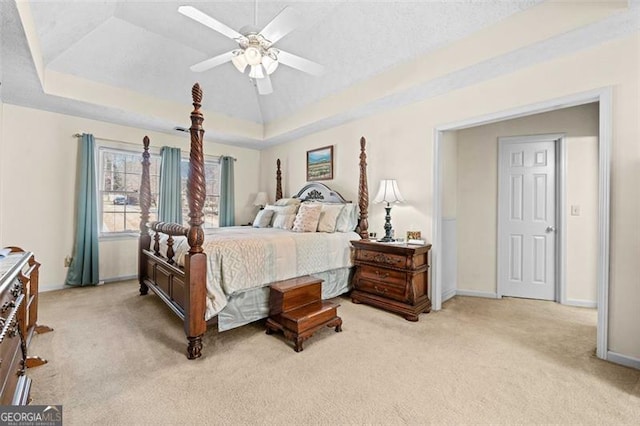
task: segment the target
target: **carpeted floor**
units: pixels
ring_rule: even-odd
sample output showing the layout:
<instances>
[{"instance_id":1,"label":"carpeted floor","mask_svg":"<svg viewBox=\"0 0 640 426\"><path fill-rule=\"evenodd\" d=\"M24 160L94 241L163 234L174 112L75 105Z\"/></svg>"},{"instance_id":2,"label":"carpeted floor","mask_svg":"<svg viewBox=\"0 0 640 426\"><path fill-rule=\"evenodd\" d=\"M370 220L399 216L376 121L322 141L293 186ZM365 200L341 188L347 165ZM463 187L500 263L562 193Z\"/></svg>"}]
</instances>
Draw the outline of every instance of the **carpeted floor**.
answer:
<instances>
[{"instance_id":1,"label":"carpeted floor","mask_svg":"<svg viewBox=\"0 0 640 426\"><path fill-rule=\"evenodd\" d=\"M29 352L49 359L49 364L28 371L33 380L32 395L34 404L63 404L64 425L115 424L319 424L530 423L637 424L640 419L640 372L599 360L594 355L596 336L596 310L568 307L549 302L514 299L497 300L457 297L447 302L442 311L421 316L418 323L409 322L398 316L341 298L339 313L344 321L342 334L326 328L306 342L304 352L298 353L279 335L267 336L260 322L219 334L214 328L205 335L203 358L190 362L184 355L186 343L180 322L155 295L139 297L134 281L91 288L77 288L41 294L39 322L55 328L54 332L34 337Z\"/></svg>"}]
</instances>

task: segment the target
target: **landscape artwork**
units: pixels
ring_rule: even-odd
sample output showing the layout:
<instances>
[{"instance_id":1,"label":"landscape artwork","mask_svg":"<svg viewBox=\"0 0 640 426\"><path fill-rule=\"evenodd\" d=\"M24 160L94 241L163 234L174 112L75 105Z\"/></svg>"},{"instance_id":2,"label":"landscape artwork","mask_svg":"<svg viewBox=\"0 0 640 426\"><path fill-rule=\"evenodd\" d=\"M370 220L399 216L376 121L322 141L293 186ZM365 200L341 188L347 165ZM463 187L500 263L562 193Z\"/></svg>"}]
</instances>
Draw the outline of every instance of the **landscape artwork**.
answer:
<instances>
[{"instance_id":1,"label":"landscape artwork","mask_svg":"<svg viewBox=\"0 0 640 426\"><path fill-rule=\"evenodd\" d=\"M307 151L307 181L328 180L333 179L333 146L329 146L321 148L313 150Z\"/></svg>"}]
</instances>

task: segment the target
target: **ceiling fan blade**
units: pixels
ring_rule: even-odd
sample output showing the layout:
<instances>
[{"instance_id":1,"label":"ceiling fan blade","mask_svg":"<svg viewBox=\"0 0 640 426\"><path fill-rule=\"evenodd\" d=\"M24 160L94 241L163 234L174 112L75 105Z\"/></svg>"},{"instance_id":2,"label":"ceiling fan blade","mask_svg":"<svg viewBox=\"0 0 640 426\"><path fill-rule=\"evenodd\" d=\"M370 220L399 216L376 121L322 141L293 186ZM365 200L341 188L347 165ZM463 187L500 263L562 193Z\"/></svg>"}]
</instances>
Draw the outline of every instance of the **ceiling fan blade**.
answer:
<instances>
[{"instance_id":1,"label":"ceiling fan blade","mask_svg":"<svg viewBox=\"0 0 640 426\"><path fill-rule=\"evenodd\" d=\"M256 83L259 95L264 95L271 94L273 91L271 80L269 76L266 73L264 78L256 79Z\"/></svg>"},{"instance_id":2,"label":"ceiling fan blade","mask_svg":"<svg viewBox=\"0 0 640 426\"><path fill-rule=\"evenodd\" d=\"M178 12L220 33L232 39L241 39L245 37L243 35L217 20L191 6L179 6Z\"/></svg>"},{"instance_id":3,"label":"ceiling fan blade","mask_svg":"<svg viewBox=\"0 0 640 426\"><path fill-rule=\"evenodd\" d=\"M298 26L299 20L299 15L292 7L286 7L264 27L260 33L264 38L271 42L271 44L275 44L279 40L289 33Z\"/></svg>"},{"instance_id":4,"label":"ceiling fan blade","mask_svg":"<svg viewBox=\"0 0 640 426\"><path fill-rule=\"evenodd\" d=\"M321 65L293 54L280 50L279 50L277 55L278 61L283 64L315 76L321 76L324 72L324 67Z\"/></svg>"},{"instance_id":5,"label":"ceiling fan blade","mask_svg":"<svg viewBox=\"0 0 640 426\"><path fill-rule=\"evenodd\" d=\"M190 69L195 72L200 72L205 71L225 63L231 61L234 56L233 50L231 51L211 58L191 66Z\"/></svg>"}]
</instances>

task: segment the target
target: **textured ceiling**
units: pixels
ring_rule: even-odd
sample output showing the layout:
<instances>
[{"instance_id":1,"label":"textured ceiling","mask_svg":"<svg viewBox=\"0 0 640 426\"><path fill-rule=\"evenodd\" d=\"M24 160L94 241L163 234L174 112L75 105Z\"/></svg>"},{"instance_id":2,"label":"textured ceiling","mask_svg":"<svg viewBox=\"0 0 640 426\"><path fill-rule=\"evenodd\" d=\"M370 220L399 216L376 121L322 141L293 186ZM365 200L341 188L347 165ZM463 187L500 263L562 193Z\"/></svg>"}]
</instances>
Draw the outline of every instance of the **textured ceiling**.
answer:
<instances>
[{"instance_id":1,"label":"textured ceiling","mask_svg":"<svg viewBox=\"0 0 640 426\"><path fill-rule=\"evenodd\" d=\"M223 115L262 124L284 119L304 108L402 64L436 50L538 4L541 0L479 1L351 1L313 2L229 1L221 2L199 1L30 1L29 4L44 69L140 93L150 98L187 105L191 85L198 80L205 91L204 108ZM298 28L278 42L276 46L324 65L327 72L321 77L311 76L281 65L272 76L274 93L260 97L247 76L240 74L230 62L202 73L189 71L190 65L236 48L235 42L177 13L177 7L183 4L192 5L236 30L255 22L260 29L286 6L294 7L300 16ZM101 106L100 99L86 103L43 94L15 4L4 0L0 6L2 14L2 49L0 60L1 95L5 102L47 109L152 129L170 128L172 124L141 111L132 113ZM226 142L252 144L247 139L225 136ZM534 49L532 55L545 53ZM635 0L632 10L639 11ZM524 63L529 56L517 59Z\"/></svg>"}]
</instances>

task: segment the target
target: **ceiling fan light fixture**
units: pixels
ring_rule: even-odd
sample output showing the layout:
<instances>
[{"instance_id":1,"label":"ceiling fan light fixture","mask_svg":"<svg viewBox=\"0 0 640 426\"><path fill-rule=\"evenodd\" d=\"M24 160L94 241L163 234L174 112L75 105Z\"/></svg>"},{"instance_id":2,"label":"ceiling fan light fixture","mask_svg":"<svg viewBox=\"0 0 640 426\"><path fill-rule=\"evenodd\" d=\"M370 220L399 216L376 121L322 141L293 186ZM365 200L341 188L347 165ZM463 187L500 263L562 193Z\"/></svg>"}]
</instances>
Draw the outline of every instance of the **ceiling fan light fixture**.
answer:
<instances>
[{"instance_id":1,"label":"ceiling fan light fixture","mask_svg":"<svg viewBox=\"0 0 640 426\"><path fill-rule=\"evenodd\" d=\"M262 65L251 65L251 70L248 77L256 79L261 79L265 77L264 71Z\"/></svg>"},{"instance_id":2,"label":"ceiling fan light fixture","mask_svg":"<svg viewBox=\"0 0 640 426\"><path fill-rule=\"evenodd\" d=\"M244 54L240 51L234 51L235 56L231 59L233 64L239 72L244 73L245 70L248 64Z\"/></svg>"},{"instance_id":3,"label":"ceiling fan light fixture","mask_svg":"<svg viewBox=\"0 0 640 426\"><path fill-rule=\"evenodd\" d=\"M254 46L250 46L245 50L244 55L247 63L252 66L255 66L260 64L262 60L262 53L261 55L260 49Z\"/></svg>"},{"instance_id":4,"label":"ceiling fan light fixture","mask_svg":"<svg viewBox=\"0 0 640 426\"><path fill-rule=\"evenodd\" d=\"M262 57L262 64L267 74L270 75L276 70L279 64L277 60L277 59L272 58L271 55L266 55Z\"/></svg>"}]
</instances>

